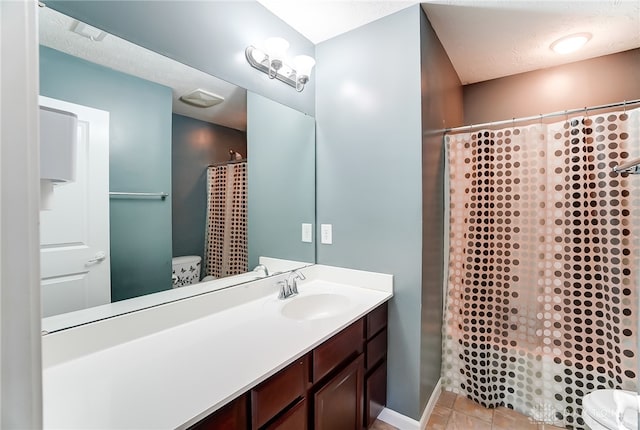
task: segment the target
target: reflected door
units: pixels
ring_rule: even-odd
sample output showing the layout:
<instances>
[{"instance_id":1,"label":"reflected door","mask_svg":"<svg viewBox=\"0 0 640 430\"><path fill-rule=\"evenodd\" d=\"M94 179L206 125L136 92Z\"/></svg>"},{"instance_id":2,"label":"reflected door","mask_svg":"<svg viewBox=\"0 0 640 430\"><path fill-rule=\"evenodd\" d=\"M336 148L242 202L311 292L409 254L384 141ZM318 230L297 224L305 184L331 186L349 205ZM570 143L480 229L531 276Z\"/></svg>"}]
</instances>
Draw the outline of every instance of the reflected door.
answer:
<instances>
[{"instance_id":1,"label":"reflected door","mask_svg":"<svg viewBox=\"0 0 640 430\"><path fill-rule=\"evenodd\" d=\"M110 275L109 221L109 113L102 111L41 96L40 105L71 112L78 115L77 177L75 182L54 186L52 210L40 211L42 311L45 317L110 303L111 299Z\"/></svg>"}]
</instances>

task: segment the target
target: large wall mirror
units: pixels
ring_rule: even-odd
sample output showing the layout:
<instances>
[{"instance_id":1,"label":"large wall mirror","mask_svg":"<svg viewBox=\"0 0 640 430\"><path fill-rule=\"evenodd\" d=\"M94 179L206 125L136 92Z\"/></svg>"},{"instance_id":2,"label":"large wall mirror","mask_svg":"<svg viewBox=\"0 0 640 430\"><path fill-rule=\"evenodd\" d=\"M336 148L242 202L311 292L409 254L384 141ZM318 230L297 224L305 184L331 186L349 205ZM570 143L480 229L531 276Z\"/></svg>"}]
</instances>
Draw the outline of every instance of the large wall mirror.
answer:
<instances>
[{"instance_id":1,"label":"large wall mirror","mask_svg":"<svg viewBox=\"0 0 640 430\"><path fill-rule=\"evenodd\" d=\"M315 262L315 243L301 240L302 223L315 223L315 125L314 118L97 29L46 7L40 9L40 105L78 114L78 165L76 182L55 188L51 211L41 211L43 329L51 331L268 276L274 272ZM266 262L267 270L255 267Z\"/></svg>"}]
</instances>

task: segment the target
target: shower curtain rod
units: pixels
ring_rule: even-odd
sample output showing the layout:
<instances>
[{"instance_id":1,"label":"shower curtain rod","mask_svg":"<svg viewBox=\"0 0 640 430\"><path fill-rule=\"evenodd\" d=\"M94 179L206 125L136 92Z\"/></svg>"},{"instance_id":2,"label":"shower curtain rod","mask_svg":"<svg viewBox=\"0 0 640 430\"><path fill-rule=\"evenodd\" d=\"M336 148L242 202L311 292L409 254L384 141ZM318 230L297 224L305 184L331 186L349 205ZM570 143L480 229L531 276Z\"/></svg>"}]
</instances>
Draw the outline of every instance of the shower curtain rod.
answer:
<instances>
[{"instance_id":1,"label":"shower curtain rod","mask_svg":"<svg viewBox=\"0 0 640 430\"><path fill-rule=\"evenodd\" d=\"M534 116L514 118L510 119L491 122L487 122L478 124L474 124L444 129L444 133L447 133L475 129L483 127L490 127L499 125L510 124L517 122L524 122L559 116L564 116L577 113L611 108L632 105L640 103L640 99L635 99L637 100L626 101L588 107L574 109L549 113L547 114L541 114Z\"/></svg>"}]
</instances>

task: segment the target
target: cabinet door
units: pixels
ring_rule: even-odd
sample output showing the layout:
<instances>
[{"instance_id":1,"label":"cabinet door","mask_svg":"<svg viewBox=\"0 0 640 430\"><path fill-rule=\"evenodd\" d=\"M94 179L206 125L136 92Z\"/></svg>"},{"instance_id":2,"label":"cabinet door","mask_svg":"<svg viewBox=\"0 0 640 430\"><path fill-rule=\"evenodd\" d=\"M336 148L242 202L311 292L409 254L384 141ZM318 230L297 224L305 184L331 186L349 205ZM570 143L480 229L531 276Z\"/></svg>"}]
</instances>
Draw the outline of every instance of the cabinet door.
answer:
<instances>
[{"instance_id":1,"label":"cabinet door","mask_svg":"<svg viewBox=\"0 0 640 430\"><path fill-rule=\"evenodd\" d=\"M377 417L384 408L386 404L386 361L383 361L379 366L368 375L366 379L365 396L365 422L367 429L371 426Z\"/></svg>"},{"instance_id":2,"label":"cabinet door","mask_svg":"<svg viewBox=\"0 0 640 430\"><path fill-rule=\"evenodd\" d=\"M244 430L248 429L248 421L247 396L243 395L225 406L211 415L189 428L189 430Z\"/></svg>"},{"instance_id":3,"label":"cabinet door","mask_svg":"<svg viewBox=\"0 0 640 430\"><path fill-rule=\"evenodd\" d=\"M305 399L302 399L293 407L277 420L266 428L266 430L307 430L307 413L306 409L307 407Z\"/></svg>"},{"instance_id":4,"label":"cabinet door","mask_svg":"<svg viewBox=\"0 0 640 430\"><path fill-rule=\"evenodd\" d=\"M363 418L363 394L364 358L362 354L341 372L331 379L314 394L314 430L358 430L362 428Z\"/></svg>"}]
</instances>

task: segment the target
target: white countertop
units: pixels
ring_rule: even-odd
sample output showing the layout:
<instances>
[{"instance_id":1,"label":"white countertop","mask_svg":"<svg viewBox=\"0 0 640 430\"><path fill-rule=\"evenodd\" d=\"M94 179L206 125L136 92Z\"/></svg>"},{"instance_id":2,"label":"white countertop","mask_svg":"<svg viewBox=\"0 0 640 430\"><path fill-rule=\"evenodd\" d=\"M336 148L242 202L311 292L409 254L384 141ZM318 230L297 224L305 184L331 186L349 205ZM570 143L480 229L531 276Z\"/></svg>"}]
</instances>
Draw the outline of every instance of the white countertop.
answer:
<instances>
[{"instance_id":1,"label":"white countertop","mask_svg":"<svg viewBox=\"0 0 640 430\"><path fill-rule=\"evenodd\" d=\"M349 308L336 316L308 321L297 321L282 316L279 310L287 301L278 300L275 282L279 277L266 279L193 298L144 311L147 325L157 317L172 313L202 312L203 302L228 301L231 307L212 306L213 313L202 317L166 328L161 323L156 331L148 328L148 333L125 337L128 323L139 321L142 316L124 315L94 328L89 325L46 336L43 345L44 363L43 378L44 428L155 429L183 428L195 423L275 373L336 333L392 297L392 276L321 266L311 266L301 271L309 278L299 283L300 297L319 292L334 292L349 298ZM118 341L96 340L93 336L112 337ZM238 300L238 295L245 295L249 301ZM77 348L68 342L84 343Z\"/></svg>"}]
</instances>

